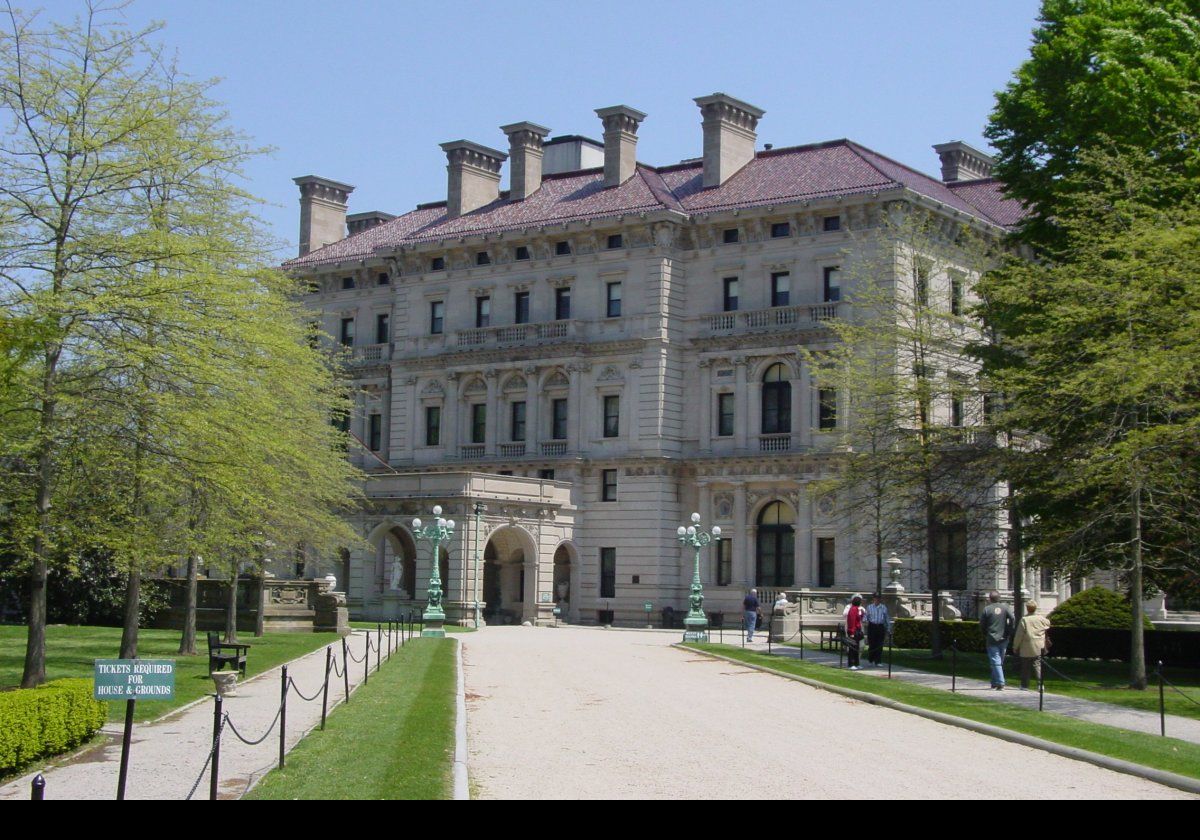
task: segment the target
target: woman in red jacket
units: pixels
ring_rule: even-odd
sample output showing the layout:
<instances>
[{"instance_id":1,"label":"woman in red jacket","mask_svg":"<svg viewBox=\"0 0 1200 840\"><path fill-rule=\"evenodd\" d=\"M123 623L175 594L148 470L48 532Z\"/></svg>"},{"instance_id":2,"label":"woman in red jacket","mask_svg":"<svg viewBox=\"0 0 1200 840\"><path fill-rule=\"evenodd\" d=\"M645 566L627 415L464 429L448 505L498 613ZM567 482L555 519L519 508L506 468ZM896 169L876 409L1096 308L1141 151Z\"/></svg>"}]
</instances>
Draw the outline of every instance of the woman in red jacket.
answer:
<instances>
[{"instance_id":1,"label":"woman in red jacket","mask_svg":"<svg viewBox=\"0 0 1200 840\"><path fill-rule=\"evenodd\" d=\"M849 670L860 670L860 651L861 643L864 637L863 622L865 615L865 610L862 606L862 597L855 595L846 614L845 641Z\"/></svg>"}]
</instances>

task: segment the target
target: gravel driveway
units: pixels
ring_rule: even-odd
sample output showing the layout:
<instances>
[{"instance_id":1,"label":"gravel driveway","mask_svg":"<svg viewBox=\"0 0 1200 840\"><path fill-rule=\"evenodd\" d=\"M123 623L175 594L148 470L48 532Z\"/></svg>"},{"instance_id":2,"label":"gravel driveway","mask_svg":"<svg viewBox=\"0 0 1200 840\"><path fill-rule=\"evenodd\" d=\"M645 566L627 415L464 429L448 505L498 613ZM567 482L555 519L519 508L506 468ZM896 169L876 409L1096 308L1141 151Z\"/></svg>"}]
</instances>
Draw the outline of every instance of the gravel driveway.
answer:
<instances>
[{"instance_id":1,"label":"gravel driveway","mask_svg":"<svg viewBox=\"0 0 1200 840\"><path fill-rule=\"evenodd\" d=\"M968 731L845 698L791 681L669 647L679 634L576 628L493 627L463 637L469 732L469 770L479 798L530 799L617 798L915 798L919 799L1094 798L1187 798L1182 792Z\"/></svg>"}]
</instances>

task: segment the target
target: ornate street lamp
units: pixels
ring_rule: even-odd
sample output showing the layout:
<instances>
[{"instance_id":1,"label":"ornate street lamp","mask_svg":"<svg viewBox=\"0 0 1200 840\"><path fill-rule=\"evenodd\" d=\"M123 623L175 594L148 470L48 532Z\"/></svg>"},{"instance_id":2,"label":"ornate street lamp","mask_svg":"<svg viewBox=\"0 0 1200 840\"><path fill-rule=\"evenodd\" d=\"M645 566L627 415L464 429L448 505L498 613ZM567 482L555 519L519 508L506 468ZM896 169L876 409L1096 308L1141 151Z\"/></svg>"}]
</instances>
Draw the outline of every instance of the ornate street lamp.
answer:
<instances>
[{"instance_id":1,"label":"ornate street lamp","mask_svg":"<svg viewBox=\"0 0 1200 840\"><path fill-rule=\"evenodd\" d=\"M434 522L424 527L420 518L414 518L412 524L414 537L427 540L432 544L432 563L428 589L427 605L423 615L422 637L445 638L444 622L445 616L442 606L442 592L440 576L440 544L453 538L455 524L453 520L442 519L442 506L434 506L432 512L435 518Z\"/></svg>"},{"instance_id":2,"label":"ornate street lamp","mask_svg":"<svg viewBox=\"0 0 1200 840\"><path fill-rule=\"evenodd\" d=\"M700 513L692 513L690 526L678 526L677 535L681 544L690 545L695 549L695 557L694 574L689 601L689 611L685 621L684 642L708 642L707 621L703 608L703 597L700 573L700 556L701 548L708 545L721 534L720 526L714 526L709 534L699 529Z\"/></svg>"}]
</instances>

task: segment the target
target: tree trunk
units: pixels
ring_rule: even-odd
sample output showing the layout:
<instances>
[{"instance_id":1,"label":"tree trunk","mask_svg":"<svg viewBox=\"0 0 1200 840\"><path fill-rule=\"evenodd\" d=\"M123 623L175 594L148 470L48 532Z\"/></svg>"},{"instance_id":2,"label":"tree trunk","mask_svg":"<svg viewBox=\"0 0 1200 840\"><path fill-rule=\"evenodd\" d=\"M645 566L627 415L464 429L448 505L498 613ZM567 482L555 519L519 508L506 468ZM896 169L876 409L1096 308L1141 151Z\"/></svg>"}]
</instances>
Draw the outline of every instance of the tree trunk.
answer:
<instances>
[{"instance_id":1,"label":"tree trunk","mask_svg":"<svg viewBox=\"0 0 1200 840\"><path fill-rule=\"evenodd\" d=\"M1010 503L1008 512L1009 524L1009 532L1007 550L1007 559L1012 575L1012 583L1015 617L1019 622L1024 614L1024 599L1023 595L1024 571L1022 561L1022 541L1023 537L1020 516L1015 499L1010 490Z\"/></svg>"},{"instance_id":2,"label":"tree trunk","mask_svg":"<svg viewBox=\"0 0 1200 840\"><path fill-rule=\"evenodd\" d=\"M188 552L185 597L185 609L181 639L178 652L182 655L197 655L196 646L196 620L198 577L198 562L194 552Z\"/></svg>"},{"instance_id":3,"label":"tree trunk","mask_svg":"<svg viewBox=\"0 0 1200 840\"><path fill-rule=\"evenodd\" d=\"M1143 611L1142 550L1141 488L1140 481L1136 481L1131 497L1132 514L1131 519L1132 540L1130 584L1130 594L1132 613L1130 665L1130 688L1144 690L1147 684L1144 645Z\"/></svg>"},{"instance_id":4,"label":"tree trunk","mask_svg":"<svg viewBox=\"0 0 1200 840\"><path fill-rule=\"evenodd\" d=\"M938 554L936 548L937 519L934 503L932 483L926 475L925 486L925 512L927 565L929 572L929 581L931 596L931 658L939 660L942 656L942 649L940 609L940 584L938 564Z\"/></svg>"},{"instance_id":5,"label":"tree trunk","mask_svg":"<svg viewBox=\"0 0 1200 840\"><path fill-rule=\"evenodd\" d=\"M131 659L137 656L138 633L140 604L140 584L141 580L140 571L133 567L130 572L128 578L125 597L123 628L119 657L123 659Z\"/></svg>"},{"instance_id":6,"label":"tree trunk","mask_svg":"<svg viewBox=\"0 0 1200 840\"><path fill-rule=\"evenodd\" d=\"M228 589L228 595L226 615L225 642L230 643L237 643L237 594L238 580L236 568L231 571Z\"/></svg>"},{"instance_id":7,"label":"tree trunk","mask_svg":"<svg viewBox=\"0 0 1200 840\"><path fill-rule=\"evenodd\" d=\"M257 582L257 593L256 600L257 606L254 633L255 637L262 637L264 632L266 601L265 575L261 569Z\"/></svg>"}]
</instances>

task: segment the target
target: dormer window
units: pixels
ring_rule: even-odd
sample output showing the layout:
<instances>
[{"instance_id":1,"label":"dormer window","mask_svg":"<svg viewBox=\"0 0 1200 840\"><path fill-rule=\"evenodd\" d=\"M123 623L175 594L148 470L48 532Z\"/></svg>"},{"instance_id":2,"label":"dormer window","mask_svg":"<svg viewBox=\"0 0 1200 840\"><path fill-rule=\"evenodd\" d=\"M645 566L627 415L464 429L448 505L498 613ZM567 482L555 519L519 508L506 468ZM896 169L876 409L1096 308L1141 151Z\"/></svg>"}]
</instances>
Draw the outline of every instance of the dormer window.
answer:
<instances>
[{"instance_id":1,"label":"dormer window","mask_svg":"<svg viewBox=\"0 0 1200 840\"><path fill-rule=\"evenodd\" d=\"M559 241L555 243L555 254L558 256L570 255L572 253L570 242L565 240L563 241Z\"/></svg>"},{"instance_id":2,"label":"dormer window","mask_svg":"<svg viewBox=\"0 0 1200 840\"><path fill-rule=\"evenodd\" d=\"M623 248L623 235L619 234L615 234L607 236L607 249L611 250Z\"/></svg>"},{"instance_id":3,"label":"dormer window","mask_svg":"<svg viewBox=\"0 0 1200 840\"><path fill-rule=\"evenodd\" d=\"M514 259L517 261L526 261L530 259L530 252L528 246L517 246L514 253Z\"/></svg>"},{"instance_id":4,"label":"dormer window","mask_svg":"<svg viewBox=\"0 0 1200 840\"><path fill-rule=\"evenodd\" d=\"M791 232L790 222L779 222L771 224L771 238L785 238L790 236Z\"/></svg>"},{"instance_id":5,"label":"dormer window","mask_svg":"<svg viewBox=\"0 0 1200 840\"><path fill-rule=\"evenodd\" d=\"M444 257L433 257L430 262L430 271L441 271L445 269L445 261Z\"/></svg>"},{"instance_id":6,"label":"dormer window","mask_svg":"<svg viewBox=\"0 0 1200 840\"><path fill-rule=\"evenodd\" d=\"M835 215L833 216L826 216L823 220L823 230L826 232L838 231L841 229L840 220L840 216Z\"/></svg>"},{"instance_id":7,"label":"dormer window","mask_svg":"<svg viewBox=\"0 0 1200 840\"><path fill-rule=\"evenodd\" d=\"M723 229L722 236L722 240L723 244L735 244L739 242L739 231L737 228Z\"/></svg>"},{"instance_id":8,"label":"dormer window","mask_svg":"<svg viewBox=\"0 0 1200 840\"><path fill-rule=\"evenodd\" d=\"M342 277L341 284L341 290L351 290L355 288L355 278L352 276Z\"/></svg>"},{"instance_id":9,"label":"dormer window","mask_svg":"<svg viewBox=\"0 0 1200 840\"><path fill-rule=\"evenodd\" d=\"M477 266L483 266L490 265L491 263L490 255L485 251L476 252L476 259L475 261Z\"/></svg>"}]
</instances>

